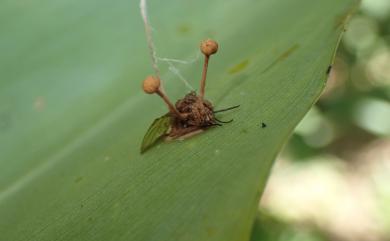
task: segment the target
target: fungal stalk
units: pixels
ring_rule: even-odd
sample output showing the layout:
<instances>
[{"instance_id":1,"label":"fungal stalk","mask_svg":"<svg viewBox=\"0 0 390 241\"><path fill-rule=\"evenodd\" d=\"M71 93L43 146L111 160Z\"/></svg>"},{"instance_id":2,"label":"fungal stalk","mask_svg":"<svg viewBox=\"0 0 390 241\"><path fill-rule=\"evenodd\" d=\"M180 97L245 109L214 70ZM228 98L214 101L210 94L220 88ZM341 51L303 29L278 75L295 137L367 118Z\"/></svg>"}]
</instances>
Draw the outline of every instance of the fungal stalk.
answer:
<instances>
[{"instance_id":1,"label":"fungal stalk","mask_svg":"<svg viewBox=\"0 0 390 241\"><path fill-rule=\"evenodd\" d=\"M160 96L167 105L169 110L171 114L179 118L183 117L182 116L177 110L168 97L162 89L161 86L161 82L159 78L157 77L152 76L148 76L143 82L143 89L145 93L149 94L153 94L155 93Z\"/></svg>"},{"instance_id":2,"label":"fungal stalk","mask_svg":"<svg viewBox=\"0 0 390 241\"><path fill-rule=\"evenodd\" d=\"M211 55L215 54L218 50L218 44L216 41L209 39L206 40L201 42L200 49L201 51L204 55L205 56L203 69L202 73L202 77L200 83L200 97L203 101L204 98L206 82L207 73L209 60Z\"/></svg>"}]
</instances>

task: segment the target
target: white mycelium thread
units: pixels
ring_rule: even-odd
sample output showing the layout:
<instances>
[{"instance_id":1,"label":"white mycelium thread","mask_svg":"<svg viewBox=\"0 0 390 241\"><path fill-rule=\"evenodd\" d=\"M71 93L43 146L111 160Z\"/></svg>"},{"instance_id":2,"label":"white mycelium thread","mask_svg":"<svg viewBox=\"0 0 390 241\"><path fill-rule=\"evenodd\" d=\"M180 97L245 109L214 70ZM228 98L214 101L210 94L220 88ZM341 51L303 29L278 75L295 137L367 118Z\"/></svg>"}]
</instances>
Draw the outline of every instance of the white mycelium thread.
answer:
<instances>
[{"instance_id":1,"label":"white mycelium thread","mask_svg":"<svg viewBox=\"0 0 390 241\"><path fill-rule=\"evenodd\" d=\"M184 77L181 73L179 69L174 65L174 63L183 64L191 64L195 62L199 59L200 55L199 52L194 58L186 61L184 60L175 59L167 58L162 58L158 57L159 62L160 61L167 62L169 66L169 70L179 78L189 90L193 91L194 89L190 84Z\"/></svg>"},{"instance_id":2,"label":"white mycelium thread","mask_svg":"<svg viewBox=\"0 0 390 241\"><path fill-rule=\"evenodd\" d=\"M158 61L167 62L169 66L169 70L181 80L185 85L185 86L191 90L195 90L184 77L180 72L180 71L173 63L186 64L191 64L198 60L200 55L199 54L193 59L188 61L176 59L168 58L163 58L157 57L156 50L153 40L152 33L152 28L150 24L148 19L147 4L147 0L140 0L140 8L141 14L144 24L145 32L151 59L153 69L154 69L156 77L158 77L162 81L160 75L160 71L158 65ZM162 87L164 85L161 85L161 89Z\"/></svg>"},{"instance_id":3,"label":"white mycelium thread","mask_svg":"<svg viewBox=\"0 0 390 241\"><path fill-rule=\"evenodd\" d=\"M146 36L152 62L152 66L155 72L156 76L157 77L161 79L160 77L160 73L159 68L157 64L157 58L156 54L155 47L152 36L152 29L149 23L148 18L146 3L146 0L140 0L140 9L142 17L144 23L145 31Z\"/></svg>"}]
</instances>

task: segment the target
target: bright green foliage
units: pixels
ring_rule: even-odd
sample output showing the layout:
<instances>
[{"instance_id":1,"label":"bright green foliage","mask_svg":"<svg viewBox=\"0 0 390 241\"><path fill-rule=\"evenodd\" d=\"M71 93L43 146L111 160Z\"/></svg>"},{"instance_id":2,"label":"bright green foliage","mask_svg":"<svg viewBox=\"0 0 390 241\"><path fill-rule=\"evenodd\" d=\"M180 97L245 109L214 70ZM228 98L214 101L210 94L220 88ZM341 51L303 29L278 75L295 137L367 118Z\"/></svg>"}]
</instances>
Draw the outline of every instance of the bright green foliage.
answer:
<instances>
[{"instance_id":1,"label":"bright green foliage","mask_svg":"<svg viewBox=\"0 0 390 241\"><path fill-rule=\"evenodd\" d=\"M145 76L152 73L137 1L68 0L15 1L3 0L0 4L0 78L0 241L107 240L156 241L216 240L225 241L248 240L259 200L274 159L293 129L320 95L327 78L326 70L331 63L346 19L355 5L355 0L292 0L245 0L149 1L151 20L159 56L187 59L197 55L200 40L210 37L219 41L220 49L210 62L206 96L218 109L240 104L239 109L221 114L221 119L234 118L234 122L208 131L187 140L163 143L140 156L139 148L146 129L155 118L167 112L166 107L158 97L144 94L140 86ZM161 63L166 92L173 101L185 95L187 91L182 83ZM199 86L202 62L198 61L192 65L179 66L193 86ZM267 128L260 128L263 121Z\"/></svg>"},{"instance_id":2,"label":"bright green foliage","mask_svg":"<svg viewBox=\"0 0 390 241\"><path fill-rule=\"evenodd\" d=\"M171 124L171 119L172 119L170 115L165 115L156 119L155 119L147 131L143 139L141 146L141 153L143 153L148 149L154 145L158 140L166 134Z\"/></svg>"}]
</instances>

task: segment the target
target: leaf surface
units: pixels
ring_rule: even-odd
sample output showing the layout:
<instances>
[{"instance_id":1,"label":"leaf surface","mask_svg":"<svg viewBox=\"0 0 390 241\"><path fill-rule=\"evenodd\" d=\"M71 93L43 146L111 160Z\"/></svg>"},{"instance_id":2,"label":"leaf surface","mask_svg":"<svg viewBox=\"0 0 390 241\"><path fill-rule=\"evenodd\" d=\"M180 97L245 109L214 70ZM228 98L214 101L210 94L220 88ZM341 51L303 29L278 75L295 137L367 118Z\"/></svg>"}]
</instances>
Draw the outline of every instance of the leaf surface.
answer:
<instances>
[{"instance_id":1,"label":"leaf surface","mask_svg":"<svg viewBox=\"0 0 390 241\"><path fill-rule=\"evenodd\" d=\"M248 240L260 197L276 155L294 128L318 98L326 82L328 66L332 63L335 51L346 20L357 1L351 0L268 0L256 1L250 0L148 1L158 56L188 60L196 59L200 40L210 37L219 41L220 50L210 61L206 97L219 109L240 104L241 108L218 115L222 119L234 118L234 122L219 128L214 128L187 140L164 143L140 156L139 150L145 131L154 118L167 112L166 107L157 96L145 95L140 88L141 82L152 71L137 1L69 0L14 1L4 0L0 2L0 53L0 241L103 240L161 241L214 240L227 241ZM165 88L172 101L183 97L188 91L178 78L169 72L167 63L160 62ZM202 63L200 59L189 65L176 65L194 88L198 89Z\"/></svg>"}]
</instances>

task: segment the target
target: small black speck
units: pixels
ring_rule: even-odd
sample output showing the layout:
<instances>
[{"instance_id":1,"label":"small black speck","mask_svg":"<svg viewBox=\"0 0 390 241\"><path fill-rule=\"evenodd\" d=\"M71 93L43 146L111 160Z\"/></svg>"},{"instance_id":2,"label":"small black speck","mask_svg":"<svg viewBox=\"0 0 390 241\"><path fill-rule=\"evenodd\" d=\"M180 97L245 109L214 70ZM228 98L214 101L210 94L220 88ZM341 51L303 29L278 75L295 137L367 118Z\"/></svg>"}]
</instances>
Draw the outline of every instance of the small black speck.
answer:
<instances>
[{"instance_id":1,"label":"small black speck","mask_svg":"<svg viewBox=\"0 0 390 241\"><path fill-rule=\"evenodd\" d=\"M267 127L266 123L262 122L261 125L262 128L266 128Z\"/></svg>"},{"instance_id":2,"label":"small black speck","mask_svg":"<svg viewBox=\"0 0 390 241\"><path fill-rule=\"evenodd\" d=\"M329 65L327 70L326 73L328 75L329 75L332 69L332 65Z\"/></svg>"}]
</instances>

